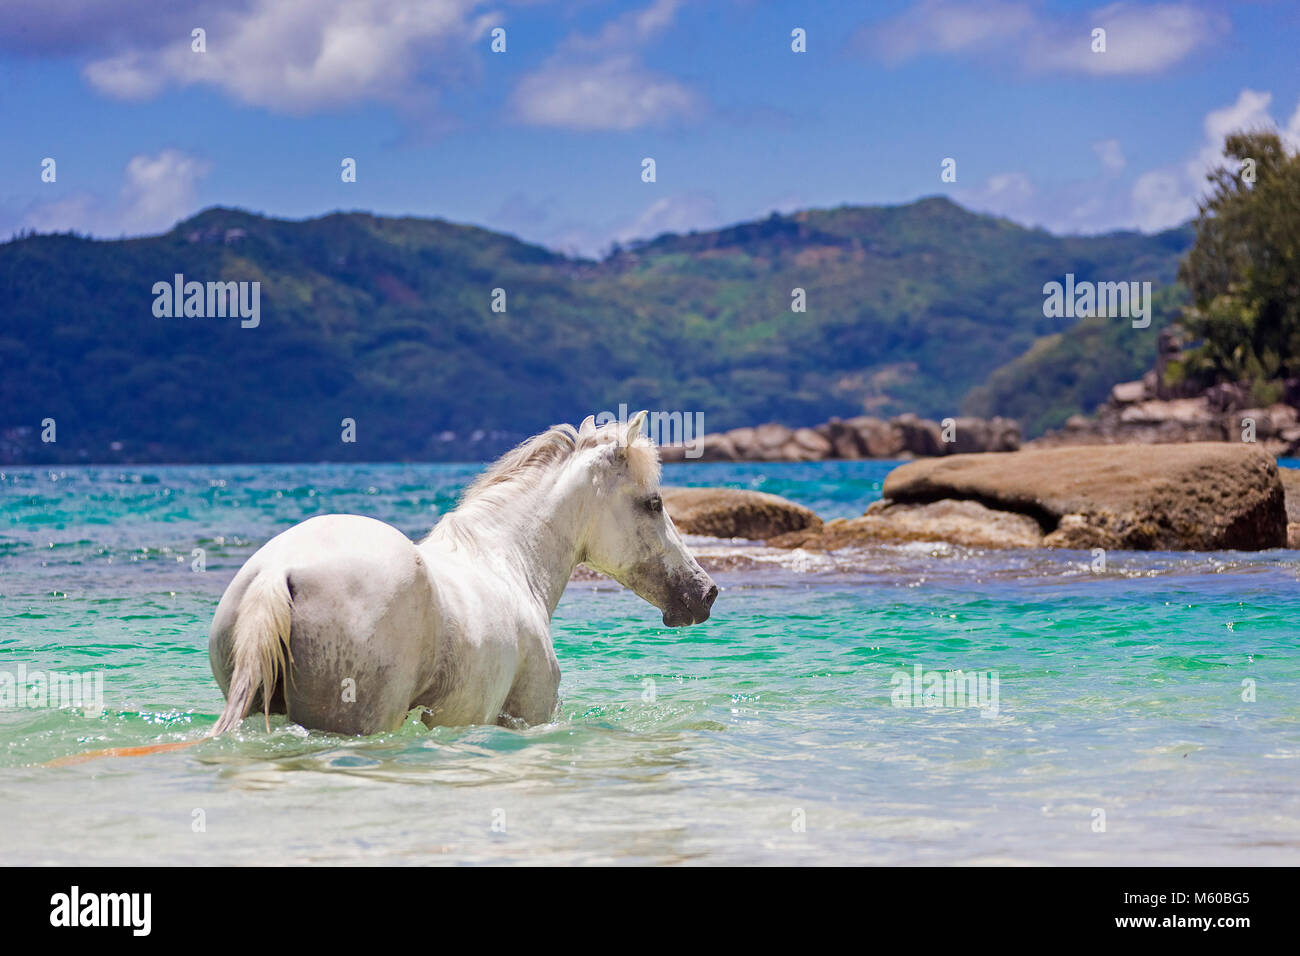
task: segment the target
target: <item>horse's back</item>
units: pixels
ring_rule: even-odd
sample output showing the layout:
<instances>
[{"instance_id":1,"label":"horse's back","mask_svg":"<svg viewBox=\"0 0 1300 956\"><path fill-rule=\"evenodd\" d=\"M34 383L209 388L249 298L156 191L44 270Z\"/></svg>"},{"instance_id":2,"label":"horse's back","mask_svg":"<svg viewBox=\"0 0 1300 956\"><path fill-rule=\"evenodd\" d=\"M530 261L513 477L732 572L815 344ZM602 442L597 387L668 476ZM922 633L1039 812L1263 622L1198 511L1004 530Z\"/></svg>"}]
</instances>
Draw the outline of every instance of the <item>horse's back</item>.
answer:
<instances>
[{"instance_id":1,"label":"horse's back","mask_svg":"<svg viewBox=\"0 0 1300 956\"><path fill-rule=\"evenodd\" d=\"M213 669L224 692L228 688L230 650L240 603L249 585L261 574L284 575L292 603L288 694L279 691L290 719L307 727L343 733L366 734L399 726L425 670L426 645L433 616L434 595L419 552L407 536L381 521L356 515L329 515L312 518L272 538L248 560L223 595L211 628L210 651Z\"/></svg>"}]
</instances>

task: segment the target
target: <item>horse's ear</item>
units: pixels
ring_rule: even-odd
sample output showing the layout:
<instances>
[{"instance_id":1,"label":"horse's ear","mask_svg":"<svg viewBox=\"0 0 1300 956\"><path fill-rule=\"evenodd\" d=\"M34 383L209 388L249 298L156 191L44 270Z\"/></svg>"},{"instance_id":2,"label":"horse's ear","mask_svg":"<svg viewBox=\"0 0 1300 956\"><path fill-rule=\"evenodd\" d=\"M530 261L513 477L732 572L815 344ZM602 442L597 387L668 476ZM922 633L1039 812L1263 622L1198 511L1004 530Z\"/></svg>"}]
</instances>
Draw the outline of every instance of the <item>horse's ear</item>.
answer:
<instances>
[{"instance_id":1,"label":"horse's ear","mask_svg":"<svg viewBox=\"0 0 1300 956\"><path fill-rule=\"evenodd\" d=\"M579 442L584 441L593 437L596 430L595 419L594 415L589 415L582 421L577 434Z\"/></svg>"},{"instance_id":2,"label":"horse's ear","mask_svg":"<svg viewBox=\"0 0 1300 956\"><path fill-rule=\"evenodd\" d=\"M630 446L640 434L642 427L647 415L647 411L643 410L634 414L628 423L627 429L624 442L624 446Z\"/></svg>"}]
</instances>

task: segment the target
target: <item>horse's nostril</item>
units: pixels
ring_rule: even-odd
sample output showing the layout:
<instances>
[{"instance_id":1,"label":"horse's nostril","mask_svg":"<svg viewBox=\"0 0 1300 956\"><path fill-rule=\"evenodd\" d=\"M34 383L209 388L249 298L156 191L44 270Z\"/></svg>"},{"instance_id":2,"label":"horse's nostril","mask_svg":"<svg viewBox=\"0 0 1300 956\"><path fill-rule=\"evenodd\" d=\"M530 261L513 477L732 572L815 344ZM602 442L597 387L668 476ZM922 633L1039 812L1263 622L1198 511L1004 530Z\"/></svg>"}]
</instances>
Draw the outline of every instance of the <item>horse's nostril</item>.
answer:
<instances>
[{"instance_id":1,"label":"horse's nostril","mask_svg":"<svg viewBox=\"0 0 1300 956\"><path fill-rule=\"evenodd\" d=\"M709 589L704 598L706 606L711 608L718 594L718 588L715 583Z\"/></svg>"}]
</instances>

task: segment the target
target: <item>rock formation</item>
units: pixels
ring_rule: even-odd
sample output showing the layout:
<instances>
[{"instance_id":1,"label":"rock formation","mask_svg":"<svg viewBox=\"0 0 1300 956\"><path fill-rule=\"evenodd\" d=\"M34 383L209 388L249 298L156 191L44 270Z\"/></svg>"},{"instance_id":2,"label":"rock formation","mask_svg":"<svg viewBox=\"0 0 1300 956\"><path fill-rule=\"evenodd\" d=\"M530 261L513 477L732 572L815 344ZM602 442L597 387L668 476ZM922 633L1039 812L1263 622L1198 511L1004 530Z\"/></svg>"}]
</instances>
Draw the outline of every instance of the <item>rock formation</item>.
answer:
<instances>
[{"instance_id":1,"label":"rock formation","mask_svg":"<svg viewBox=\"0 0 1300 956\"><path fill-rule=\"evenodd\" d=\"M794 429L774 423L703 435L703 454L697 458L686 458L687 445L664 445L659 449L664 462L699 461L817 461L837 459L902 458L945 455L960 453L1013 451L1020 447L1020 427L1013 421L1001 418L984 419L967 417L953 418L949 426L906 413L887 421L865 415L844 420L836 418L815 427Z\"/></svg>"},{"instance_id":2,"label":"rock formation","mask_svg":"<svg viewBox=\"0 0 1300 956\"><path fill-rule=\"evenodd\" d=\"M1107 448L1050 448L1003 454L960 455L914 462L893 470L883 484L883 500L872 505L862 517L770 538L772 546L829 549L889 540L932 540L977 547L1043 547L1145 550L1256 550L1287 546L1288 517L1283 486L1276 463L1256 445L1220 442L1154 446L1120 445Z\"/></svg>"},{"instance_id":3,"label":"rock formation","mask_svg":"<svg viewBox=\"0 0 1300 956\"><path fill-rule=\"evenodd\" d=\"M800 530L820 530L823 521L811 510L775 495L740 489L714 488L665 487L660 490L665 507L680 532L723 538L743 538L761 540Z\"/></svg>"}]
</instances>

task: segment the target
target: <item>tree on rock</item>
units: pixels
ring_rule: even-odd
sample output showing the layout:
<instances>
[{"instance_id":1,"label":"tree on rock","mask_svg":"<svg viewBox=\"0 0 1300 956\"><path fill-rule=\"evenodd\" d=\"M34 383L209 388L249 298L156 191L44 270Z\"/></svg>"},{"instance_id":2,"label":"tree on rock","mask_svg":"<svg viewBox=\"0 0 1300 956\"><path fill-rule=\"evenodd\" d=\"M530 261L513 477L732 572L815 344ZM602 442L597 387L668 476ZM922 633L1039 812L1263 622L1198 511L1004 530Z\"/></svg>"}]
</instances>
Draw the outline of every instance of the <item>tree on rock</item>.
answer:
<instances>
[{"instance_id":1,"label":"tree on rock","mask_svg":"<svg viewBox=\"0 0 1300 956\"><path fill-rule=\"evenodd\" d=\"M1224 152L1229 161L1208 174L1212 192L1200 205L1195 244L1180 266L1179 278L1191 292L1192 304L1184 312L1183 323L1200 344L1170 373L1203 380L1204 384L1225 381L1250 383L1254 399L1264 405L1280 398L1284 379L1300 375L1300 154L1289 153L1274 131L1235 132L1226 138Z\"/></svg>"}]
</instances>

